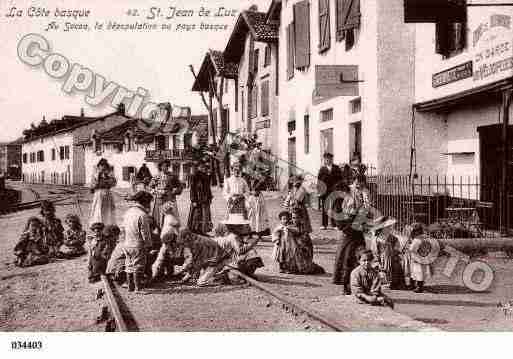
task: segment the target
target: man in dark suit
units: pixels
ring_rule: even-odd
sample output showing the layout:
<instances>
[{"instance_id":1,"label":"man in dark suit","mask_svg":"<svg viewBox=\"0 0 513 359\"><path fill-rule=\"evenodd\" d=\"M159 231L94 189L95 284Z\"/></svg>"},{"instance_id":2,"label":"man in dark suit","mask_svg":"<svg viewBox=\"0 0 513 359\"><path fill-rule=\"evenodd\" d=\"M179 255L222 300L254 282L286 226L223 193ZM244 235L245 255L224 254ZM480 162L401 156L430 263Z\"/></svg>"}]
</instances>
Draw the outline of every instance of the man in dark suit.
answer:
<instances>
[{"instance_id":1,"label":"man in dark suit","mask_svg":"<svg viewBox=\"0 0 513 359\"><path fill-rule=\"evenodd\" d=\"M331 218L331 227L328 223L328 211L332 209L333 201L327 201L329 196L336 188L337 183L342 180L342 170L338 166L333 164L333 155L326 151L323 156L324 164L320 169L318 175L318 190L320 194L319 198L322 212L322 221L321 230L330 229L334 229L336 225L335 222L335 218Z\"/></svg>"}]
</instances>

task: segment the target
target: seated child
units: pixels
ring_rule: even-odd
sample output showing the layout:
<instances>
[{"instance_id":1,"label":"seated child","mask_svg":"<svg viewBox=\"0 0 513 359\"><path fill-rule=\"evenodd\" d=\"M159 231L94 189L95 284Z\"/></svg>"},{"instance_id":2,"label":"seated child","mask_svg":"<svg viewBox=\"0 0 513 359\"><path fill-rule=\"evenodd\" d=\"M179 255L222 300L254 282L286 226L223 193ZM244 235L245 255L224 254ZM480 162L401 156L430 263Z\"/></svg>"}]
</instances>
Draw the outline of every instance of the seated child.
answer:
<instances>
[{"instance_id":1,"label":"seated child","mask_svg":"<svg viewBox=\"0 0 513 359\"><path fill-rule=\"evenodd\" d=\"M103 233L104 226L103 223L96 222L91 225L91 231L94 233L88 238L89 246L89 261L88 268L89 272L88 277L90 283L94 283L100 281L101 275L105 274L108 261L112 250L111 249L110 244L106 239Z\"/></svg>"},{"instance_id":2,"label":"seated child","mask_svg":"<svg viewBox=\"0 0 513 359\"><path fill-rule=\"evenodd\" d=\"M14 253L16 257L15 265L22 267L45 264L49 262L48 255L48 249L45 244L44 241L43 225L40 219L36 217L30 217L22 234L19 241L14 248Z\"/></svg>"},{"instance_id":3,"label":"seated child","mask_svg":"<svg viewBox=\"0 0 513 359\"><path fill-rule=\"evenodd\" d=\"M62 245L64 238L64 229L60 220L55 215L56 210L52 202L45 200L41 202L41 212L43 219L43 228L46 244L49 250L49 256L51 257L58 256L60 246Z\"/></svg>"},{"instance_id":4,"label":"seated child","mask_svg":"<svg viewBox=\"0 0 513 359\"><path fill-rule=\"evenodd\" d=\"M273 250L272 257L279 265L280 272L285 272L285 266L284 268L285 258L284 259L286 243L286 238L288 234L288 227L290 220L291 216L288 211L281 211L278 216L280 223L274 230L272 234L272 241L274 245Z\"/></svg>"},{"instance_id":5,"label":"seated child","mask_svg":"<svg viewBox=\"0 0 513 359\"><path fill-rule=\"evenodd\" d=\"M59 257L68 258L74 258L82 255L86 253L86 250L84 249L84 245L86 241L86 232L82 228L79 217L73 214L68 214L65 219L65 223L69 228L65 231L64 236L64 241L59 250Z\"/></svg>"},{"instance_id":6,"label":"seated child","mask_svg":"<svg viewBox=\"0 0 513 359\"><path fill-rule=\"evenodd\" d=\"M351 272L350 280L351 290L352 294L361 302L376 305L385 305L389 306L393 309L393 303L391 299L382 293L381 288L381 280L378 271L371 266L374 259L372 251L368 250L362 250L359 255L359 261L360 265Z\"/></svg>"}]
</instances>

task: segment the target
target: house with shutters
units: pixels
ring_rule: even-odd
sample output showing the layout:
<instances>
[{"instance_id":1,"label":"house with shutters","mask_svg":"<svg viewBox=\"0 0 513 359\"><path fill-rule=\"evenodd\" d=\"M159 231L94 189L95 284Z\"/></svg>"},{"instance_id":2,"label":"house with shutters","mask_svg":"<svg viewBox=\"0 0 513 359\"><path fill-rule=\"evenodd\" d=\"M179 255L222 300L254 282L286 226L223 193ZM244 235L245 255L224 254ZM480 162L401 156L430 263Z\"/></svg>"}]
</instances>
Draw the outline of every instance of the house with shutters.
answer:
<instances>
[{"instance_id":1,"label":"house with shutters","mask_svg":"<svg viewBox=\"0 0 513 359\"><path fill-rule=\"evenodd\" d=\"M407 173L409 169L410 149L411 105L414 99L414 75L415 29L404 21L404 0L399 0L285 0L272 2L281 4L281 15L279 55L280 84L279 116L282 120L279 125L279 136L283 145L280 149L280 158L288 160L288 173L303 172L314 181L318 172L323 153L327 151L333 154L335 163L348 163L354 156L381 173Z\"/></svg>"},{"instance_id":2,"label":"house with shutters","mask_svg":"<svg viewBox=\"0 0 513 359\"><path fill-rule=\"evenodd\" d=\"M256 6L252 6L248 10L242 11L237 19L224 51L224 62L236 64L237 72L233 87L234 109L230 122L230 131L248 135L257 135L258 141L262 143L263 149L274 155L278 155L280 142L278 137L279 121L279 61L278 57L280 16L281 6L280 2L273 2L267 12L259 12Z\"/></svg>"},{"instance_id":3,"label":"house with shutters","mask_svg":"<svg viewBox=\"0 0 513 359\"><path fill-rule=\"evenodd\" d=\"M125 116L124 106L120 106L118 110L113 113L98 117L86 117L82 109L80 116L65 115L61 119L57 119L47 122L45 118L36 126L32 125L30 129L23 131L24 137L22 144L22 180L27 183L42 183L68 185L82 185L86 183L85 151L83 147L77 145L85 134L93 130L101 131L114 126L125 121L130 117Z\"/></svg>"},{"instance_id":4,"label":"house with shutters","mask_svg":"<svg viewBox=\"0 0 513 359\"><path fill-rule=\"evenodd\" d=\"M113 168L114 175L117 179L117 188L127 188L131 186L133 177L144 162L154 176L157 172L157 163L162 160L169 160L171 164L171 170L186 184L190 175L192 159L192 147L208 143L208 118L205 114L197 116L184 116L174 117L167 123L163 123L158 126L149 121L138 119L127 119L122 123L104 131L91 130L77 145L83 147L85 152L85 163L87 183L89 184L98 162L101 158L106 158Z\"/></svg>"},{"instance_id":5,"label":"house with shutters","mask_svg":"<svg viewBox=\"0 0 513 359\"><path fill-rule=\"evenodd\" d=\"M237 64L231 62L225 61L223 51L209 49L206 53L195 79L192 89L192 91L203 93L202 98L205 102L204 104L209 111L208 132L209 142L212 143L214 138L216 143L222 142L226 133L237 130L239 128L236 121L238 109L237 86L237 76L238 78Z\"/></svg>"}]
</instances>

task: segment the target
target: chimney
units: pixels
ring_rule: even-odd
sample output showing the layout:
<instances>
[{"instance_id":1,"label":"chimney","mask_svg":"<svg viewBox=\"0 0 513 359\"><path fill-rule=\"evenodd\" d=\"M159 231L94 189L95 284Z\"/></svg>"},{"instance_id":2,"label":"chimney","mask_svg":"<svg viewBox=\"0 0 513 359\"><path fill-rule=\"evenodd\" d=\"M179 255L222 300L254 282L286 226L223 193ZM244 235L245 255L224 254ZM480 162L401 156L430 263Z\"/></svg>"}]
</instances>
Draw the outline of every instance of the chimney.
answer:
<instances>
[{"instance_id":1,"label":"chimney","mask_svg":"<svg viewBox=\"0 0 513 359\"><path fill-rule=\"evenodd\" d=\"M258 10L258 6L255 4L254 4L250 6L248 10L248 11L252 11L257 12Z\"/></svg>"},{"instance_id":2,"label":"chimney","mask_svg":"<svg viewBox=\"0 0 513 359\"><path fill-rule=\"evenodd\" d=\"M84 111L83 107L82 109L81 107L80 116L83 117L85 116Z\"/></svg>"}]
</instances>

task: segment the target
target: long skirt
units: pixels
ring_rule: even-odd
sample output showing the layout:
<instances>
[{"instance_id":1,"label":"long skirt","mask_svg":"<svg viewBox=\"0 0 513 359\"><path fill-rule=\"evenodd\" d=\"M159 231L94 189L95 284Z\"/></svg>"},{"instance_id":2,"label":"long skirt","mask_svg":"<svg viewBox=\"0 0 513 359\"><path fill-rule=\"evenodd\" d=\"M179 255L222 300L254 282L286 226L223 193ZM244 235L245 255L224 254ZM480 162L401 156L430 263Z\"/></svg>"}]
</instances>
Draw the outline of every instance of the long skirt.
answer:
<instances>
[{"instance_id":1,"label":"long skirt","mask_svg":"<svg viewBox=\"0 0 513 359\"><path fill-rule=\"evenodd\" d=\"M301 204L298 206L302 220L302 230L307 233L312 233L313 231L310 218L309 215L308 210L304 204Z\"/></svg>"},{"instance_id":2,"label":"long skirt","mask_svg":"<svg viewBox=\"0 0 513 359\"><path fill-rule=\"evenodd\" d=\"M94 193L89 222L90 225L97 222L102 223L106 226L109 225L116 224L115 213L115 206L114 199L112 193L109 189L97 189Z\"/></svg>"},{"instance_id":3,"label":"long skirt","mask_svg":"<svg viewBox=\"0 0 513 359\"><path fill-rule=\"evenodd\" d=\"M259 233L263 232L271 227L270 226L268 216L265 204L265 200L262 194L260 193L259 197L251 196L248 202L249 207L248 212L248 217L252 231Z\"/></svg>"},{"instance_id":4,"label":"long skirt","mask_svg":"<svg viewBox=\"0 0 513 359\"><path fill-rule=\"evenodd\" d=\"M167 202L161 198L155 198L155 199L152 204L152 208L151 210L152 216L155 222L159 227L160 228L162 228L164 220L164 214L161 209L163 204ZM173 205L173 214L180 223L180 219L177 205L176 201L170 201Z\"/></svg>"},{"instance_id":5,"label":"long skirt","mask_svg":"<svg viewBox=\"0 0 513 359\"><path fill-rule=\"evenodd\" d=\"M325 273L324 269L315 263L313 261L313 247L309 236L295 237L287 236L283 242L283 249L281 255L283 260L280 264L281 269L294 274L320 274Z\"/></svg>"},{"instance_id":6,"label":"long skirt","mask_svg":"<svg viewBox=\"0 0 513 359\"><path fill-rule=\"evenodd\" d=\"M213 230L213 225L211 217L210 203L199 203L196 207L191 207L188 219L187 226L192 232L200 234L205 234Z\"/></svg>"}]
</instances>

